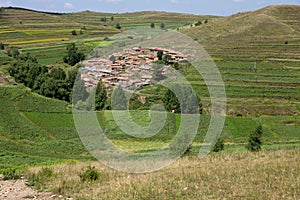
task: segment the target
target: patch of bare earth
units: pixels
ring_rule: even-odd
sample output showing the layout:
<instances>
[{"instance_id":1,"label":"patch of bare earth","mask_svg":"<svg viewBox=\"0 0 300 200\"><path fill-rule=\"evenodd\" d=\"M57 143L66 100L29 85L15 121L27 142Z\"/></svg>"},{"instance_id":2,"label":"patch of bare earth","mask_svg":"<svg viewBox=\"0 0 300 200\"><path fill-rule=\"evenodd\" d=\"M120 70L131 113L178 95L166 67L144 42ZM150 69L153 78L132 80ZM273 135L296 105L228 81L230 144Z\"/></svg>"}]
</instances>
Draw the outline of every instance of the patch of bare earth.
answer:
<instances>
[{"instance_id":1,"label":"patch of bare earth","mask_svg":"<svg viewBox=\"0 0 300 200\"><path fill-rule=\"evenodd\" d=\"M50 193L43 192L39 192L35 190L30 187L26 186L26 180L24 179L21 179L17 180L1 180L0 183L0 199L3 200L12 200L29 199L48 200L52 200L54 196ZM0 175L0 179L2 179L2 175Z\"/></svg>"}]
</instances>

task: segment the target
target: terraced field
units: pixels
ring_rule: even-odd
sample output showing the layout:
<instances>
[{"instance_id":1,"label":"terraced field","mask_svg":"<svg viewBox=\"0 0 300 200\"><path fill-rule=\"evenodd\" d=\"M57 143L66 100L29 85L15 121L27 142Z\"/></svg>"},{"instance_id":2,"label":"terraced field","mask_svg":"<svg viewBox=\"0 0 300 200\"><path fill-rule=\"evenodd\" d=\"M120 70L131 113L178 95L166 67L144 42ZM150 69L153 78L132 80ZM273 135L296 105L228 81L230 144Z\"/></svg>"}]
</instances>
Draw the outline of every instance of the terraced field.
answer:
<instances>
[{"instance_id":1,"label":"terraced field","mask_svg":"<svg viewBox=\"0 0 300 200\"><path fill-rule=\"evenodd\" d=\"M28 10L7 8L9 9L2 9L0 13L0 41L4 44L20 48L22 52L31 52L42 63L47 64L51 64L62 61L62 54L64 54L67 43L71 42L75 42L85 53L89 53L98 43L101 44L104 38L120 32L121 31L115 28L117 23L121 24L123 30L141 27L150 27L151 22L156 23L156 27L159 28L160 24L164 23L166 28L173 29L192 24L200 20L218 18L213 16L206 16L158 12L148 12L119 14L99 13L87 11L78 13L63 14L45 13ZM72 29L76 31L77 35L71 35ZM101 19L107 18L106 23ZM88 42L95 42L92 45ZM110 20L113 15L114 19Z\"/></svg>"},{"instance_id":2,"label":"terraced field","mask_svg":"<svg viewBox=\"0 0 300 200\"><path fill-rule=\"evenodd\" d=\"M83 160L94 160L85 149L80 140L74 125L73 117L65 102L46 98L32 93L28 90L16 87L0 87L0 93L1 97L0 134L1 139L0 144L1 151L0 160L0 171L8 168L23 167L26 165L32 165L44 163L61 162L68 159ZM225 151L246 151L244 146L247 141L249 134L253 132L258 122L262 123L264 130L264 149L291 148L299 146L300 116L286 117L277 117L245 118L227 117L225 126L223 130L222 137L226 142ZM109 132L107 136L114 144L124 150L135 152L139 152L152 151L168 145L176 133L170 130L170 126L175 126L168 120L164 128L154 137L147 139L137 139L124 134L116 124L110 111L105 111L104 114L98 113L100 124L104 125ZM198 131L192 147L192 152L196 155L202 142L208 128L210 117L203 114ZM132 116L138 123L146 125L149 121L148 111L132 111ZM181 115L176 115L178 123ZM181 125L177 123L177 128Z\"/></svg>"},{"instance_id":3,"label":"terraced field","mask_svg":"<svg viewBox=\"0 0 300 200\"><path fill-rule=\"evenodd\" d=\"M0 42L10 46L19 48L22 54L29 53L37 58L40 63L51 65L61 63L68 43L75 42L79 49L87 54L96 46L108 47L114 41L106 41L109 37L123 30L140 27L149 27L153 21L158 29L162 22L170 29L179 29L186 33L205 46L218 67L225 83L228 102L228 108L226 122L222 135L225 140L225 151L245 151L244 145L249 135L259 122L263 125L264 135L264 144L263 149L292 148L299 146L300 114L300 83L299 38L294 30L298 30L297 16L286 17L277 13L283 13L292 8L283 6L266 8L256 12L243 13L228 17L201 16L170 13L149 12L118 14L86 12L66 14L56 14L44 13L19 9L5 9L0 11ZM7 77L7 69L14 60L7 56L4 51L0 51L1 59L1 82L0 93L1 97L0 146L2 150L0 158L0 170L15 167L46 162L60 162L67 159L92 160L92 158L82 145L75 128L69 105L65 102L45 98L32 93L22 86L16 86L11 77ZM178 128L180 115L176 115L177 127L169 121L159 134L152 138L147 140L136 139L123 134L115 123L110 110L98 114L99 122L109 130L108 138L115 144L125 150L136 152L151 151L166 145L171 141L175 133L169 126ZM242 40L234 43L236 35L228 34L220 38L209 31L214 31L218 34L228 32L222 29L230 30L238 32L237 25L241 18L249 18L252 24L250 29L260 30L263 26L255 27L253 19L258 20L262 13L274 18L270 26L279 26L278 22L286 24L289 28L287 33L283 30L268 37L263 34L272 35L269 31L259 32L262 38L254 37L253 31ZM206 84L191 66L180 71L185 75L201 98L203 102L205 112L199 125L198 133L192 147L192 152L196 154L201 144L209 124L210 99ZM161 101L164 89L154 86L143 87L139 92L147 101L145 107ZM132 116L136 116L136 121L145 125L149 122L148 112L144 111L132 111ZM191 28L190 24L208 19L208 24ZM123 29L119 30L114 27L119 22ZM253 71L254 62L257 62L257 72ZM76 30L77 35L72 35L71 30ZM106 22L101 21L104 17L108 18ZM250 30L245 27L244 33Z\"/></svg>"}]
</instances>

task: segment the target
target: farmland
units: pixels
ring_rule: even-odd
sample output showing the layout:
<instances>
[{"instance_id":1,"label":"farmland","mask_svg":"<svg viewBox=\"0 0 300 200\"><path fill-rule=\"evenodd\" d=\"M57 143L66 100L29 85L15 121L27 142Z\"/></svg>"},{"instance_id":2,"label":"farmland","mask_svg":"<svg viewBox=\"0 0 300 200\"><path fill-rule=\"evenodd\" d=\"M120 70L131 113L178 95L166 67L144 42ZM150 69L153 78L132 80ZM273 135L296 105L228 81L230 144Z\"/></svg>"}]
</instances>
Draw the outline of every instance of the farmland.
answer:
<instances>
[{"instance_id":1,"label":"farmland","mask_svg":"<svg viewBox=\"0 0 300 200\"><path fill-rule=\"evenodd\" d=\"M227 17L183 14L162 12L143 12L116 14L87 11L75 13L47 13L17 8L5 8L0 10L0 42L4 44L6 49L0 51L0 149L0 174L14 169L28 178L32 177L47 166L53 171L53 176L39 183L39 189L47 190L55 193L80 199L116 198L121 199L146 199L158 196L162 199L194 199L202 195L209 200L221 197L229 198L294 199L299 198L300 171L299 167L300 129L300 41L299 14L299 6L284 5L286 6L272 6L255 11L240 13ZM203 112L195 138L188 153L166 169L150 174L133 175L115 171L95 161L94 157L87 151L79 137L74 122L71 105L67 102L44 97L35 93L9 76L8 68L18 61L8 55L6 50L10 48L18 48L22 56L28 54L37 58L39 63L52 69L58 66L66 71L72 67L62 61L67 52L66 47L71 43L75 43L79 50L88 55L95 47L108 48L115 42L112 36L127 30L138 28L149 28L152 22L157 30L163 22L167 28L184 33L200 43L206 49L217 66L224 81L227 99L227 114L221 136L225 146L221 153L212 153L200 161L197 157L210 123L211 100L208 88L202 76L190 65L181 67L179 71L185 76L201 99L203 106ZM137 138L124 134L116 122L110 109L96 112L99 124L105 131L106 136L111 143L123 150L132 153L150 153L168 146L179 130L181 115L170 113L164 126L156 136L145 139ZM135 123L145 126L151 122L148 110L153 104L161 103L166 89L159 85L150 85L138 89L138 93L133 96L130 113ZM251 154L245 147L250 134L254 132L260 123L262 127L262 152ZM78 174L89 166L95 166L102 176L99 180L92 182L81 182ZM209 21L195 28L196 21ZM121 25L121 29L116 28L117 23ZM253 69L255 62L257 69ZM143 104L139 97L143 97Z\"/></svg>"},{"instance_id":2,"label":"farmland","mask_svg":"<svg viewBox=\"0 0 300 200\"><path fill-rule=\"evenodd\" d=\"M92 158L84 148L81 143L75 127L72 114L68 109L66 103L62 101L54 100L34 94L25 89L12 87L1 87L1 98L3 103L1 105L1 148L3 151L1 158L1 168L19 167L31 164L31 165L43 162L56 161L56 162L71 159L85 159L92 160ZM221 137L224 138L226 144L225 151L245 151L244 145L247 141L248 136L255 128L257 121L261 121L265 133L263 139L265 143L264 149L291 148L299 146L299 139L300 117L296 116L292 117L275 117L247 118L227 117L225 126ZM129 151L138 152L159 148L168 145L173 138L175 133L170 133L168 127L163 128L160 133L153 137L148 139L138 139L124 135L115 122L110 111L105 111L103 115L98 113L99 120L102 120L101 125L105 124L105 128L110 130L108 137L111 141L122 149ZM209 123L210 117L205 115L201 117L198 132L192 146L192 152L196 155L206 133ZM144 111L132 111L132 116L139 120L139 123L145 124L149 123L148 112ZM176 115L178 121L181 115ZM55 149L55 153L51 151L50 149Z\"/></svg>"}]
</instances>

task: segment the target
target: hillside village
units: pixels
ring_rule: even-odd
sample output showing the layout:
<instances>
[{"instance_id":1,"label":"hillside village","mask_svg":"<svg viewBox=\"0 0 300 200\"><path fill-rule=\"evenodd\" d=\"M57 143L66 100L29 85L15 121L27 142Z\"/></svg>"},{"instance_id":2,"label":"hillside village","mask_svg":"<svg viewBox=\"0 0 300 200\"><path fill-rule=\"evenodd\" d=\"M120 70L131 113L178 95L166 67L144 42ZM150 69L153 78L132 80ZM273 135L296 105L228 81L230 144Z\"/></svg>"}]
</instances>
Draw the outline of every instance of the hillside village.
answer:
<instances>
[{"instance_id":1,"label":"hillside village","mask_svg":"<svg viewBox=\"0 0 300 200\"><path fill-rule=\"evenodd\" d=\"M94 89L100 79L108 87L114 85L119 85L123 88L127 88L132 87L139 88L153 83L155 68L153 64L159 60L158 56L158 52L161 51L164 56L168 56L168 63L172 64L188 60L186 59L190 56L168 49L152 47L154 48L144 48L136 47L131 49L124 49L122 53L115 53L110 56L109 59L95 58L89 59L84 62L84 67L82 70L81 79L84 80L86 88L89 90ZM167 75L170 71L170 65L163 65L160 69L159 73L163 75Z\"/></svg>"}]
</instances>

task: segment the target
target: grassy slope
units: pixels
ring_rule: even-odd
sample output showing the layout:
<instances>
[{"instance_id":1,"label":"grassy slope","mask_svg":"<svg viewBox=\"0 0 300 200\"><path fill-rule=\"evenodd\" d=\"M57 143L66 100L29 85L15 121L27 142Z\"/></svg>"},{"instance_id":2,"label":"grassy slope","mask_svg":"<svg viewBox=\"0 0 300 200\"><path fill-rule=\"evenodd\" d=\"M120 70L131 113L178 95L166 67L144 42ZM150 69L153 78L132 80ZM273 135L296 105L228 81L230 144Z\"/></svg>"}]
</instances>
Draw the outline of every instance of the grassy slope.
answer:
<instances>
[{"instance_id":1,"label":"grassy slope","mask_svg":"<svg viewBox=\"0 0 300 200\"><path fill-rule=\"evenodd\" d=\"M199 27L183 30L183 33L185 33L198 41L208 49L210 53L216 56L229 57L238 57L262 59L267 58L281 58L300 59L300 55L298 50L300 45L300 29L299 25L300 17L298 13L300 12L300 6L292 5L274 5L259 10L242 13L219 19ZM288 45L284 43L287 41Z\"/></svg>"},{"instance_id":2,"label":"grassy slope","mask_svg":"<svg viewBox=\"0 0 300 200\"><path fill-rule=\"evenodd\" d=\"M62 60L62 56L65 52L66 44L70 42L76 42L80 49L86 53L90 52L95 44L91 46L88 41L101 42L104 38L120 32L115 27L117 23L121 24L123 30L141 27L150 27L150 23L155 23L158 28L162 22L168 28L175 29L184 26L192 24L199 20L216 18L212 16L206 16L183 14L160 12L145 12L118 14L100 13L87 11L76 13L71 13L59 15L26 10L9 8L10 9L3 9L0 13L0 41L5 44L12 45L20 48L24 52L28 52L37 57L40 62L47 64L51 64ZM76 30L78 35L74 36L70 34L72 30ZM100 22L103 17L107 17L107 22ZM84 27L86 28L81 36L80 29ZM111 16L114 16L114 21L110 20ZM49 48L37 48L47 46Z\"/></svg>"},{"instance_id":3,"label":"grassy slope","mask_svg":"<svg viewBox=\"0 0 300 200\"><path fill-rule=\"evenodd\" d=\"M300 195L299 187L300 167L299 163L300 151L298 148L293 150L287 150L264 152L253 154L250 153L220 154L211 155L203 159L185 157L180 159L170 166L160 171L146 174L131 174L118 172L95 162L91 163L69 164L57 165L52 167L54 175L48 177L41 175L36 175L41 179L36 182L43 189L74 198L81 199L264 199L299 199ZM100 173L99 180L92 182L81 182L77 174L83 172L87 166L95 166ZM30 177L43 169L40 168L32 168L26 175Z\"/></svg>"},{"instance_id":4,"label":"grassy slope","mask_svg":"<svg viewBox=\"0 0 300 200\"><path fill-rule=\"evenodd\" d=\"M28 164L38 164L36 163L59 161L66 159L92 159L82 145L75 128L72 114L67 110L65 102L45 98L32 93L28 90L15 87L0 87L0 93L1 97L0 134L1 140L0 145L2 152L0 158L0 169L22 166ZM284 146L288 147L299 141L300 117L268 117L257 119L228 117L222 135L227 144L226 149L229 151L236 151L245 150L243 142L247 142L248 135L253 131L257 123L256 120L260 120L264 128L264 140L266 149L275 148ZM154 150L167 145L174 138L174 133L169 132L173 125L167 123L160 133L149 139L137 139L127 136L120 131L113 118L111 112L105 111L104 118L98 115L101 124L105 123L105 128L109 130L108 138L114 143L122 149L135 152ZM203 115L199 126L199 130L193 145L193 153L197 152L209 125L209 116ZM145 111L133 111L132 114L138 123L146 125L149 121L148 113ZM178 114L177 122L180 116ZM274 146L274 143L279 144ZM238 146L235 145L243 143Z\"/></svg>"}]
</instances>

